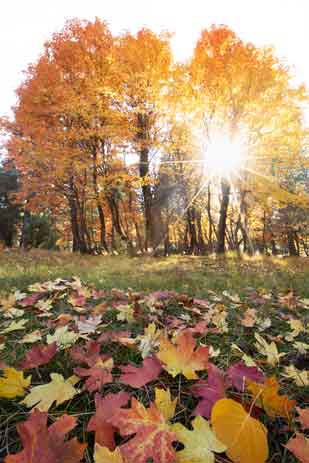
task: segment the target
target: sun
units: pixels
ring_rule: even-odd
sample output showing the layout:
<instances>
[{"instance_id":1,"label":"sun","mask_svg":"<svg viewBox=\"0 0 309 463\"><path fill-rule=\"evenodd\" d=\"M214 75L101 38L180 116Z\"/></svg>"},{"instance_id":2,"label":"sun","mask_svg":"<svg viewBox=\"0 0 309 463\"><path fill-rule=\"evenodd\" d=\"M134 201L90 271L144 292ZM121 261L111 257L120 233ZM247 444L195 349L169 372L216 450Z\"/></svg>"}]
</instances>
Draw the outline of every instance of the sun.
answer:
<instances>
[{"instance_id":1,"label":"sun","mask_svg":"<svg viewBox=\"0 0 309 463\"><path fill-rule=\"evenodd\" d=\"M206 145L204 149L204 168L207 176L226 178L239 177L244 166L246 158L245 144L243 140L239 135L232 138L221 134L215 134Z\"/></svg>"}]
</instances>

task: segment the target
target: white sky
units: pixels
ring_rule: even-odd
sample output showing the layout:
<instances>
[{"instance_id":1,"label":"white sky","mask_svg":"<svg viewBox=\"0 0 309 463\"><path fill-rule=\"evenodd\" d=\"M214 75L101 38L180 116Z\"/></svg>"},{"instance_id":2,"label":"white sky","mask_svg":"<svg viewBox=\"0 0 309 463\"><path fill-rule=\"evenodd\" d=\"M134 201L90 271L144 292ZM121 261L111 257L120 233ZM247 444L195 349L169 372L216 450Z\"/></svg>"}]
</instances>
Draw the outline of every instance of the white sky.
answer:
<instances>
[{"instance_id":1,"label":"white sky","mask_svg":"<svg viewBox=\"0 0 309 463\"><path fill-rule=\"evenodd\" d=\"M176 34L173 40L174 53L178 59L185 59L189 57L201 30L213 24L225 24L232 28L243 40L253 42L256 46L269 45L274 46L278 56L282 58L293 67L297 82L309 84L309 0L47 0L2 0L0 4L0 56L1 60L0 85L0 115L9 114L10 108L15 102L15 90L24 78L22 72L30 62L36 60L43 47L44 42L56 31L62 28L66 19L77 17L83 19L94 19L96 15L110 24L112 32L117 33L123 30L135 31L145 25L157 32L166 29Z\"/></svg>"}]
</instances>

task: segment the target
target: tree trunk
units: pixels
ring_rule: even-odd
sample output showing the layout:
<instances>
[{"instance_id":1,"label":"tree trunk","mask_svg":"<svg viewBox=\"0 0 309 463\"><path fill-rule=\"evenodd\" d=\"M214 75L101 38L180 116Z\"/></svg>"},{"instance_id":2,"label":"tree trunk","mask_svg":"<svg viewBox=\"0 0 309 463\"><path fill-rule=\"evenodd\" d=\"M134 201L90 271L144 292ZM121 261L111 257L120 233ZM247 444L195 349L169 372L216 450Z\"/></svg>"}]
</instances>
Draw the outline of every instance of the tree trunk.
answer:
<instances>
[{"instance_id":1,"label":"tree trunk","mask_svg":"<svg viewBox=\"0 0 309 463\"><path fill-rule=\"evenodd\" d=\"M138 129L137 138L140 143L140 154L139 173L142 180L142 190L144 211L145 225L145 245L146 251L149 247L153 247L153 227L152 204L153 203L151 186L148 184L149 164L149 147L147 146L147 142L149 138L149 115L140 113L137 116L137 125Z\"/></svg>"},{"instance_id":2,"label":"tree trunk","mask_svg":"<svg viewBox=\"0 0 309 463\"><path fill-rule=\"evenodd\" d=\"M222 179L221 186L222 196L220 210L220 214L218 227L217 246L216 250L217 254L223 254L225 251L225 241L226 229L227 215L229 203L230 185L226 179Z\"/></svg>"},{"instance_id":3,"label":"tree trunk","mask_svg":"<svg viewBox=\"0 0 309 463\"><path fill-rule=\"evenodd\" d=\"M291 256L296 256L298 255L296 246L295 245L295 239L294 241L295 234L293 230L288 230L287 234L288 248L290 257Z\"/></svg>"}]
</instances>

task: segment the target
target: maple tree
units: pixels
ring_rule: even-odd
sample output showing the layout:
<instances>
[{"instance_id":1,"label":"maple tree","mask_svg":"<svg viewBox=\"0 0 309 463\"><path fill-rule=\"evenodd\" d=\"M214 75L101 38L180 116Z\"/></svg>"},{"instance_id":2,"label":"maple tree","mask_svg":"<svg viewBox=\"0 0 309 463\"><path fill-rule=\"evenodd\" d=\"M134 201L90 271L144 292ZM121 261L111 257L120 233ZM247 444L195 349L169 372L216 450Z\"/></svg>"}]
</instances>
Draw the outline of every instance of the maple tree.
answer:
<instances>
[{"instance_id":1,"label":"maple tree","mask_svg":"<svg viewBox=\"0 0 309 463\"><path fill-rule=\"evenodd\" d=\"M27 69L24 81L17 91L18 103L14 109L13 120L2 120L2 126L7 135L6 147L11 165L15 165L20 179L16 193L10 187L5 193L10 201L17 201L23 207L23 220L20 240L23 246L40 245L34 235L28 240L25 231L33 219L42 220L43 211L60 247L71 247L73 251L96 253L124 250L130 253L164 250L167 255L172 249L200 255L215 250L220 253L227 247L252 253L257 249L276 253L278 247L287 248L290 254L308 253L307 238L307 131L302 119L302 109L307 100L305 87L293 87L289 70L276 58L271 48L259 48L243 41L226 26L213 27L203 31L188 65L173 62L169 33L156 34L147 29L114 37L105 22L97 19L93 22L75 20L69 22L47 42L39 60ZM219 133L222 142L226 137L231 153L221 160L223 170L233 159L236 150L246 152L237 173L217 175L211 171L211 164L216 156L211 154L211 144ZM236 204L229 202L232 192L237 198Z\"/></svg>"}]
</instances>

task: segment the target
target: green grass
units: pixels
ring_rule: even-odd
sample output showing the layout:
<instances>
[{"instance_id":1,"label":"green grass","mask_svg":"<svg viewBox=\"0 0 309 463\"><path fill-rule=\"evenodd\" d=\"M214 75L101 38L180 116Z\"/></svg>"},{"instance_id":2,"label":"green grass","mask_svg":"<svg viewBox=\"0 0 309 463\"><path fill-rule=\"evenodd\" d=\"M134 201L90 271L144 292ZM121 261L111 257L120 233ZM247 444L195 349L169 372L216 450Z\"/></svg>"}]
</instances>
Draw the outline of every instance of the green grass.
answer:
<instances>
[{"instance_id":1,"label":"green grass","mask_svg":"<svg viewBox=\"0 0 309 463\"><path fill-rule=\"evenodd\" d=\"M267 257L261 258L246 258L240 259L233 256L218 259L210 257L172 256L165 258L140 257L132 258L122 256L83 256L66 253L50 252L41 250L26 252L17 251L3 252L0 256L0 292L4 293L10 291L14 288L25 289L29 284L40 281L51 280L59 277L68 278L74 275L79 276L84 282L92 284L99 288L117 288L124 289L131 288L137 291L150 291L166 289L182 292L201 297L205 295L208 290L220 291L227 290L242 294L246 287L262 288L275 291L284 291L293 290L303 297L309 297L309 259L304 258L292 259L284 259Z\"/></svg>"}]
</instances>

